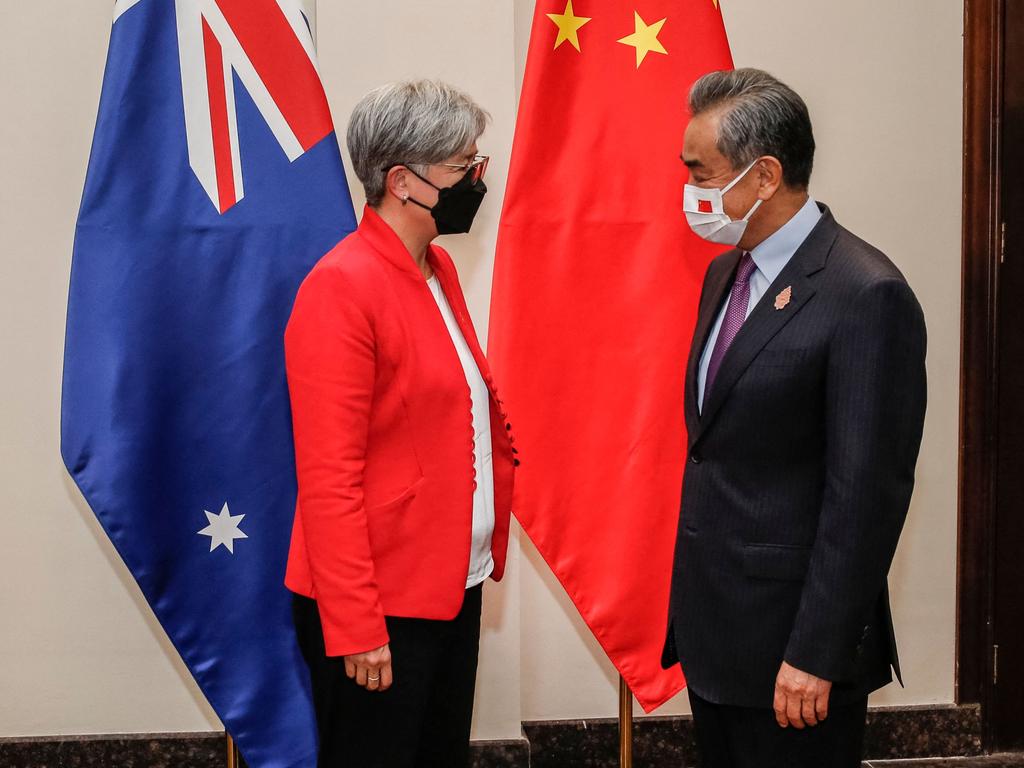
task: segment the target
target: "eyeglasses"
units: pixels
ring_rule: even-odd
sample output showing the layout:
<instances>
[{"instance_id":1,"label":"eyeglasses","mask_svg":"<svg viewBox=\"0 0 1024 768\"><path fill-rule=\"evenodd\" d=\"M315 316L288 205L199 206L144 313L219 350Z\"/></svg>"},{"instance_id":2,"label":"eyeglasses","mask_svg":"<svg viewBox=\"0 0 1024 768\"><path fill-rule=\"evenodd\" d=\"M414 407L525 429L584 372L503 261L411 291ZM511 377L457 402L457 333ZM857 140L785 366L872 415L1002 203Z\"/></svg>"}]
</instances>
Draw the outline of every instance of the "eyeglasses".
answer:
<instances>
[{"instance_id":1,"label":"eyeglasses","mask_svg":"<svg viewBox=\"0 0 1024 768\"><path fill-rule=\"evenodd\" d=\"M483 155L476 155L473 159L466 163L459 164L453 163L397 163L393 165L382 168L382 171L386 173L392 168L398 165L408 166L415 165L439 166L449 168L469 175L469 180L474 183L482 179L484 175L489 162L489 156Z\"/></svg>"},{"instance_id":2,"label":"eyeglasses","mask_svg":"<svg viewBox=\"0 0 1024 768\"><path fill-rule=\"evenodd\" d=\"M442 163L433 164L470 174L470 181L476 182L483 178L485 172L489 161L489 156L483 155L476 155L472 160L465 164Z\"/></svg>"}]
</instances>

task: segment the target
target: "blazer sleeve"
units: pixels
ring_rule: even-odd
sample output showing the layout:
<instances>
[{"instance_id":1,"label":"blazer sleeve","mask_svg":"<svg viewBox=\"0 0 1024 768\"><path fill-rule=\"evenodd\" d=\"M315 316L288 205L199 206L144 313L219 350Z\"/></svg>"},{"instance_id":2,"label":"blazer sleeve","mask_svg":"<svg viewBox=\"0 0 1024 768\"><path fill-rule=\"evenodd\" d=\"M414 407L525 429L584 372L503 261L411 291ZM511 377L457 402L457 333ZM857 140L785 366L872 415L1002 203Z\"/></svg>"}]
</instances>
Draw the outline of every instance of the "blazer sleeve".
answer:
<instances>
[{"instance_id":1,"label":"blazer sleeve","mask_svg":"<svg viewBox=\"0 0 1024 768\"><path fill-rule=\"evenodd\" d=\"M926 399L926 334L922 310L908 285L899 278L879 280L864 287L846 311L830 342L826 387L826 480L818 527L798 612L784 658L792 666L827 680L840 681L850 674L865 623L884 586L909 506L922 433Z\"/></svg>"},{"instance_id":2,"label":"blazer sleeve","mask_svg":"<svg viewBox=\"0 0 1024 768\"><path fill-rule=\"evenodd\" d=\"M327 656L340 656L369 651L389 642L371 553L363 493L363 478L369 419L375 379L375 343L372 323L355 299L355 293L335 269L315 269L300 288L285 335L286 367L292 412L298 486L298 507L315 595L320 612Z\"/></svg>"}]
</instances>

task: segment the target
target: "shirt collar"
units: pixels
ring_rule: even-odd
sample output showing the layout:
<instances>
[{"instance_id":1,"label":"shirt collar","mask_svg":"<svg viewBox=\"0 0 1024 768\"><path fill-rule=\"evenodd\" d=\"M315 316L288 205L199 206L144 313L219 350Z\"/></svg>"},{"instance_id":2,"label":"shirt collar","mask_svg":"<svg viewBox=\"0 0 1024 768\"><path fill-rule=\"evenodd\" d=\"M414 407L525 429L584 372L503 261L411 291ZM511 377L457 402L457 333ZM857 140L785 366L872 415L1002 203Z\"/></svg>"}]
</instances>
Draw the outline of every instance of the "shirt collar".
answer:
<instances>
[{"instance_id":1,"label":"shirt collar","mask_svg":"<svg viewBox=\"0 0 1024 768\"><path fill-rule=\"evenodd\" d=\"M813 198L809 196L804 205L781 227L752 250L750 254L757 268L767 278L769 285L775 280L800 246L814 228L822 214Z\"/></svg>"}]
</instances>

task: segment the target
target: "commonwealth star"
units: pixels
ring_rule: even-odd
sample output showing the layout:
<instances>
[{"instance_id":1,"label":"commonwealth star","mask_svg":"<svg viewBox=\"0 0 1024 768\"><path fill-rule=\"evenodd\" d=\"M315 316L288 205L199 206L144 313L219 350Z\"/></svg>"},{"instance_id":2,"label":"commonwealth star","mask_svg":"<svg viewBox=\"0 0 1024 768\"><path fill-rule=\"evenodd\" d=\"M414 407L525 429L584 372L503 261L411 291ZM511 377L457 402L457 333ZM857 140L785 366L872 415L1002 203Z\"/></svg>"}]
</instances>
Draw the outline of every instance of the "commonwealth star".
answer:
<instances>
[{"instance_id":1,"label":"commonwealth star","mask_svg":"<svg viewBox=\"0 0 1024 768\"><path fill-rule=\"evenodd\" d=\"M214 551L218 547L223 545L233 555L233 543L235 539L244 539L249 537L242 531L238 527L245 515L230 515L227 503L225 503L220 513L216 515L208 511L203 510L210 524L198 531L198 534L210 536L210 552Z\"/></svg>"}]
</instances>

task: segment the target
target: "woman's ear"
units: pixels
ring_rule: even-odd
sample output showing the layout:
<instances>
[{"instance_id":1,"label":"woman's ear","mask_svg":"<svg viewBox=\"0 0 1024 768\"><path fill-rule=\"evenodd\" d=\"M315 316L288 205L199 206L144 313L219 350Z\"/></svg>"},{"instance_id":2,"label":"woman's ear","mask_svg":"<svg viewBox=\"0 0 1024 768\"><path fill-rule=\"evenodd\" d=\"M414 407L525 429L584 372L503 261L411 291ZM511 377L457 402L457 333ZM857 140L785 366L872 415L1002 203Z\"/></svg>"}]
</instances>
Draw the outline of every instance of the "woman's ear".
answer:
<instances>
[{"instance_id":1,"label":"woman's ear","mask_svg":"<svg viewBox=\"0 0 1024 768\"><path fill-rule=\"evenodd\" d=\"M408 171L404 166L396 165L388 170L386 180L386 190L404 203L409 199L408 182Z\"/></svg>"}]
</instances>

